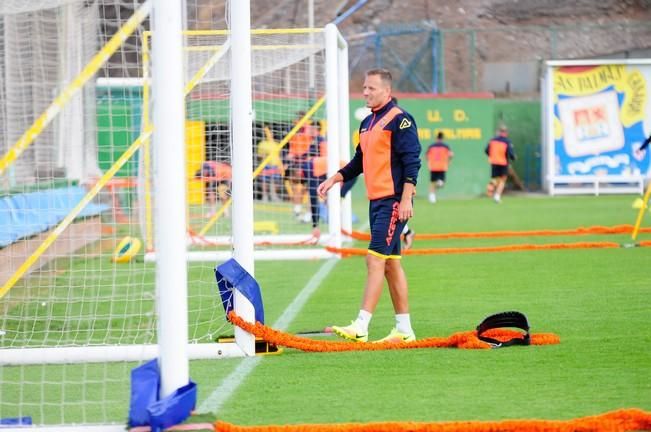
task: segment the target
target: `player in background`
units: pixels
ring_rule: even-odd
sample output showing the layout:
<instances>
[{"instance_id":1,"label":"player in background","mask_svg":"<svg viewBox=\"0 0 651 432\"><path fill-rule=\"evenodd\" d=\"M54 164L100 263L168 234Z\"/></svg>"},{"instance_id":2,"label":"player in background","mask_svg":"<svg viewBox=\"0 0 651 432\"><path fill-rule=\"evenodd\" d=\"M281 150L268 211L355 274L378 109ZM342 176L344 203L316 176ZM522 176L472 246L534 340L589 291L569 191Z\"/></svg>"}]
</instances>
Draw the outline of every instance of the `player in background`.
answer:
<instances>
[{"instance_id":1,"label":"player in background","mask_svg":"<svg viewBox=\"0 0 651 432\"><path fill-rule=\"evenodd\" d=\"M371 227L371 239L366 257L367 279L360 310L356 319L348 326L333 326L333 331L343 338L354 341L367 341L369 324L382 292L385 278L388 283L389 290L395 313L396 325L387 336L379 341L397 343L416 340L410 321L407 278L401 265L400 235L406 223L413 215L413 200L420 164L420 146L415 122L412 116L397 106L391 99L391 88L392 78L390 72L384 69L373 69L366 73L363 89L366 104L373 111L360 123L360 143L354 156L348 164L318 186L318 193L321 198L325 198L328 190L337 183L345 182L363 173L369 200L369 219Z\"/></svg>"},{"instance_id":2,"label":"player in background","mask_svg":"<svg viewBox=\"0 0 651 432\"><path fill-rule=\"evenodd\" d=\"M214 161L204 161L199 169L195 172L195 178L200 178L204 183L204 195L210 209L206 216L211 216L217 211L217 204L226 202L230 193L230 189L232 176L232 169L230 165L226 163ZM230 213L228 206L224 212L224 216L229 217Z\"/></svg>"},{"instance_id":3,"label":"player in background","mask_svg":"<svg viewBox=\"0 0 651 432\"><path fill-rule=\"evenodd\" d=\"M269 127L264 127L265 138L258 143L257 152L260 162L269 159L268 163L264 167L260 175L262 190L262 200L266 202L270 200L275 202L280 200L278 189L282 182L282 177L284 174L284 168L279 153L278 145L274 139L273 134Z\"/></svg>"},{"instance_id":4,"label":"player in background","mask_svg":"<svg viewBox=\"0 0 651 432\"><path fill-rule=\"evenodd\" d=\"M444 186L446 178L446 173L448 169L450 160L453 158L454 154L446 143L443 142L444 136L443 132L438 132L436 141L429 146L426 155L428 166L430 173L429 202L434 204L437 201L436 194L437 187L441 188Z\"/></svg>"},{"instance_id":5,"label":"player in background","mask_svg":"<svg viewBox=\"0 0 651 432\"><path fill-rule=\"evenodd\" d=\"M500 203L508 174L509 162L516 160L516 156L514 152L512 144L508 137L508 128L502 124L499 129L497 135L491 139L485 149L485 152L488 156L489 161L491 165L491 180L488 186L489 193L493 189L493 198L496 203Z\"/></svg>"},{"instance_id":6,"label":"player in background","mask_svg":"<svg viewBox=\"0 0 651 432\"><path fill-rule=\"evenodd\" d=\"M315 147L315 142L319 135L317 126L308 121L302 126L294 136L290 139L285 164L286 170L291 186L291 190L294 215L299 221L307 221L309 215L303 210L303 202L306 190L305 189L307 179L302 169L305 164L313 154L310 153ZM299 112L295 121L297 124L305 115L305 113Z\"/></svg>"},{"instance_id":7,"label":"player in background","mask_svg":"<svg viewBox=\"0 0 651 432\"><path fill-rule=\"evenodd\" d=\"M319 184L326 180L327 176L327 141L324 139L314 140L311 154L319 154L310 158L302 165L302 170L307 182L309 198L312 227L312 235L316 240L321 236L319 225L320 219L320 201L317 190ZM343 184L340 193L341 199L351 190L357 178L354 178ZM341 162L341 166L345 166L345 162Z\"/></svg>"},{"instance_id":8,"label":"player in background","mask_svg":"<svg viewBox=\"0 0 651 432\"><path fill-rule=\"evenodd\" d=\"M403 248L405 250L411 249L412 246L415 239L415 231L414 231L410 228L408 224L405 224L405 225L402 232L402 239L404 243Z\"/></svg>"}]
</instances>

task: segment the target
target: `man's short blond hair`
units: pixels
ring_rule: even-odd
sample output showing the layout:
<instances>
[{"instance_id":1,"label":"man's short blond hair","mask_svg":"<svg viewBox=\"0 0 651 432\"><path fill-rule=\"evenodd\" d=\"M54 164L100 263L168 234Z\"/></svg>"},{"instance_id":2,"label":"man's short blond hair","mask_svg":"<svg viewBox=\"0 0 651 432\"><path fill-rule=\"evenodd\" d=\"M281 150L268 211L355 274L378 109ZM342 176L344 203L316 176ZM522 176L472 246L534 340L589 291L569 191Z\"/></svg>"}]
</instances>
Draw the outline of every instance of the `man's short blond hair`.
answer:
<instances>
[{"instance_id":1,"label":"man's short blond hair","mask_svg":"<svg viewBox=\"0 0 651 432\"><path fill-rule=\"evenodd\" d=\"M365 75L367 76L376 75L374 76L379 76L383 82L389 86L393 85L392 84L392 75L390 71L386 69L382 68L374 68L376 69L371 69L366 71Z\"/></svg>"}]
</instances>

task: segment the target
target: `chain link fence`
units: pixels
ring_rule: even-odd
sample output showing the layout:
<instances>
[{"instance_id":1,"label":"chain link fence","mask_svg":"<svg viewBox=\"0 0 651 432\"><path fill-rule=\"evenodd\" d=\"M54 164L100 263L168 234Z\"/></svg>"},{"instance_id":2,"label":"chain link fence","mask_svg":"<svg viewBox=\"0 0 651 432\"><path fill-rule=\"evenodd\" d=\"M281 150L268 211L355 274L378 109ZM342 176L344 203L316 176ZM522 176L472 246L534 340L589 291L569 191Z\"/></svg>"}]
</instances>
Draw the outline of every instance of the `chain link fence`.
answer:
<instances>
[{"instance_id":1,"label":"chain link fence","mask_svg":"<svg viewBox=\"0 0 651 432\"><path fill-rule=\"evenodd\" d=\"M440 31L438 51L438 91L443 92L491 91L499 95L525 94L533 95L538 93L543 61L554 59L626 58L649 57L651 53L651 22L637 23L616 23L597 25L583 25L567 27L553 26L534 26L502 27L491 29L465 29Z\"/></svg>"},{"instance_id":2,"label":"chain link fence","mask_svg":"<svg viewBox=\"0 0 651 432\"><path fill-rule=\"evenodd\" d=\"M438 29L433 22L424 21L417 23L386 25L374 31L349 36L350 54L351 90L360 89L365 69L384 66L393 72L395 90L401 92L444 93L475 92L492 92L499 96L535 97L538 93L543 61L554 59L627 58L647 58L651 56L651 22L628 22L570 26L504 26L486 29L473 28L455 29Z\"/></svg>"}]
</instances>

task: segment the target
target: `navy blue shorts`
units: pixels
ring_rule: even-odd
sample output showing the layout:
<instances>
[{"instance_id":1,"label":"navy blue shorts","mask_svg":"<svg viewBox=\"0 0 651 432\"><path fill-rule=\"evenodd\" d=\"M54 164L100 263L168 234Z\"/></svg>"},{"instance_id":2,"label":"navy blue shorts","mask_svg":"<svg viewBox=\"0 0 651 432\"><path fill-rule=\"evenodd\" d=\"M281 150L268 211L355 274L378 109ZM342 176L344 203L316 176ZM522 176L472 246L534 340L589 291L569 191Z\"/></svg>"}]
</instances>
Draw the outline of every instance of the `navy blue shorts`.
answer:
<instances>
[{"instance_id":1,"label":"navy blue shorts","mask_svg":"<svg viewBox=\"0 0 651 432\"><path fill-rule=\"evenodd\" d=\"M492 164L491 167L491 178L506 177L508 174L508 165L498 165Z\"/></svg>"},{"instance_id":2,"label":"navy blue shorts","mask_svg":"<svg viewBox=\"0 0 651 432\"><path fill-rule=\"evenodd\" d=\"M371 254L384 259L401 259L401 252L400 237L406 222L400 222L398 213L399 199L395 197L393 197L369 201L369 215L371 235L371 239L368 250Z\"/></svg>"},{"instance_id":3,"label":"navy blue shorts","mask_svg":"<svg viewBox=\"0 0 651 432\"><path fill-rule=\"evenodd\" d=\"M439 181L445 182L446 178L446 171L430 171L430 181L433 182Z\"/></svg>"}]
</instances>

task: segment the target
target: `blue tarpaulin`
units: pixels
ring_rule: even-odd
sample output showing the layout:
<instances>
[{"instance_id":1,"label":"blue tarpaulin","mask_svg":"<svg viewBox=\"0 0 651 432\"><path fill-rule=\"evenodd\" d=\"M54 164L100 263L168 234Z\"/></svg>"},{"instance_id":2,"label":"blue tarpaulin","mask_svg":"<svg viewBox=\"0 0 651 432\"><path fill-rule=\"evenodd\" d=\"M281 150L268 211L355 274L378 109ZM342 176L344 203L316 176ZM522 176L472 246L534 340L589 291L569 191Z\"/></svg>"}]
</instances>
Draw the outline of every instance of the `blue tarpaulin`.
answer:
<instances>
[{"instance_id":1,"label":"blue tarpaulin","mask_svg":"<svg viewBox=\"0 0 651 432\"><path fill-rule=\"evenodd\" d=\"M11 195L0 198L0 247L5 247L23 238L27 238L48 230L52 228L62 221L87 193L86 189L80 186L69 187ZM109 208L107 205L90 203L79 213L78 217L86 217L98 215Z\"/></svg>"},{"instance_id":2,"label":"blue tarpaulin","mask_svg":"<svg viewBox=\"0 0 651 432\"><path fill-rule=\"evenodd\" d=\"M178 389L167 397L160 398L160 372L157 358L132 369L131 375L131 394L128 423L129 427L144 426L150 426L153 432L161 431L184 421L188 418L195 407L197 396L197 386L191 379L188 384Z\"/></svg>"}]
</instances>

